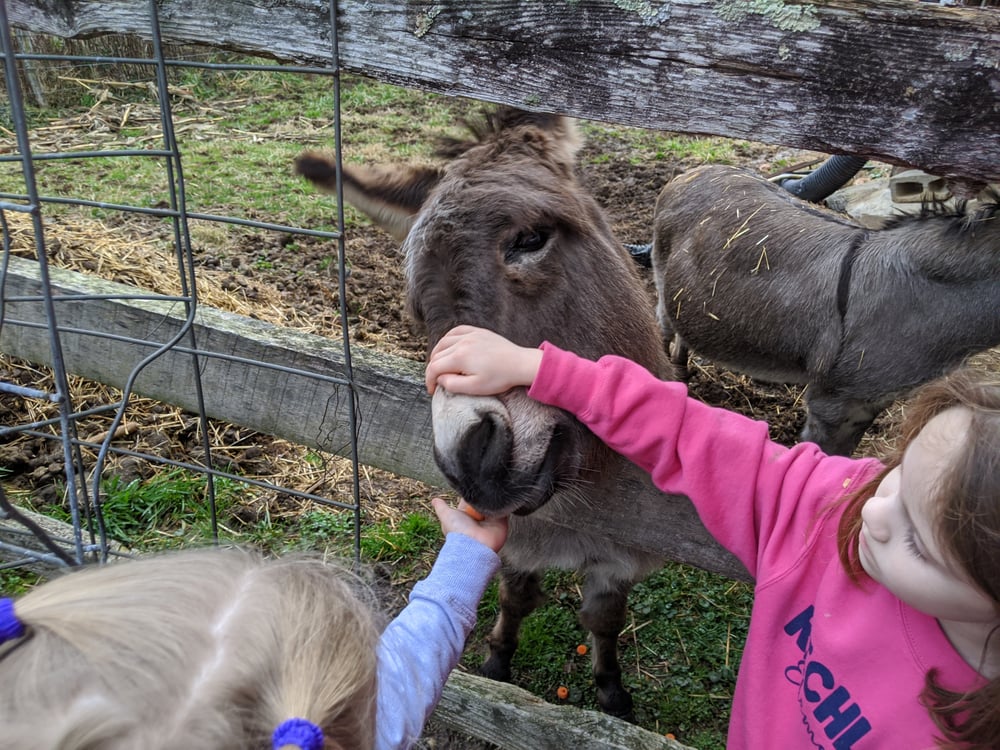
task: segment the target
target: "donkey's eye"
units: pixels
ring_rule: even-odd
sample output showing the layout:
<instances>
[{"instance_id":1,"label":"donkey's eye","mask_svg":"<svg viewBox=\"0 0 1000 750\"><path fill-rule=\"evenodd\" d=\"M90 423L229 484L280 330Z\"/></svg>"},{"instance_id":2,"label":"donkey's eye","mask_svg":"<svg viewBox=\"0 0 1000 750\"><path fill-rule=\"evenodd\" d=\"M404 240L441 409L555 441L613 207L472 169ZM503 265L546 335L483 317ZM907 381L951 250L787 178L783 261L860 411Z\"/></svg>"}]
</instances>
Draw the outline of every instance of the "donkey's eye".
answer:
<instances>
[{"instance_id":1,"label":"donkey's eye","mask_svg":"<svg viewBox=\"0 0 1000 750\"><path fill-rule=\"evenodd\" d=\"M521 231L516 235L509 245L505 253L505 260L513 262L520 254L537 252L542 249L547 242L550 236L550 231L545 229Z\"/></svg>"}]
</instances>

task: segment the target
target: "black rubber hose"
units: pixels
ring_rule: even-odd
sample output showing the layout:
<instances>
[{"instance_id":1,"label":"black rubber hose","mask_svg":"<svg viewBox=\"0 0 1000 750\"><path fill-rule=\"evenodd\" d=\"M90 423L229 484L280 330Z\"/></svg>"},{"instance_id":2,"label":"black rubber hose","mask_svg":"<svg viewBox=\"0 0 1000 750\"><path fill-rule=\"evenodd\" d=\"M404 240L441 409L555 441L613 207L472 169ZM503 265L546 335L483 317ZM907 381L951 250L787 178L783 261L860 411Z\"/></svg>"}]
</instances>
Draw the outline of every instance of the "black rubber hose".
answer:
<instances>
[{"instance_id":1,"label":"black rubber hose","mask_svg":"<svg viewBox=\"0 0 1000 750\"><path fill-rule=\"evenodd\" d=\"M652 267L651 258L652 243L646 244L633 244L625 243L624 245L631 257L640 267L648 268Z\"/></svg>"},{"instance_id":2,"label":"black rubber hose","mask_svg":"<svg viewBox=\"0 0 1000 750\"><path fill-rule=\"evenodd\" d=\"M781 186L793 194L805 200L812 202L817 202L824 199L851 180L862 168L867 161L866 157L846 155L832 155L818 168L802 179L788 179L781 182Z\"/></svg>"}]
</instances>

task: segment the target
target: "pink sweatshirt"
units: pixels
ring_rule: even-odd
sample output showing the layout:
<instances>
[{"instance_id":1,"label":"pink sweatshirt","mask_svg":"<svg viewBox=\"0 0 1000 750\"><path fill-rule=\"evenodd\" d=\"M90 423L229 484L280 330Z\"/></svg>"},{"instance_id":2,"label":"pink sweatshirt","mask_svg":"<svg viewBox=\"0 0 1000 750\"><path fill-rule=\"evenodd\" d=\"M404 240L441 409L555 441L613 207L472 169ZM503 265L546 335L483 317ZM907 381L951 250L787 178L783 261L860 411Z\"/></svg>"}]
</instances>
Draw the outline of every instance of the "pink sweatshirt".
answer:
<instances>
[{"instance_id":1,"label":"pink sweatshirt","mask_svg":"<svg viewBox=\"0 0 1000 750\"><path fill-rule=\"evenodd\" d=\"M928 668L939 668L944 687L967 690L985 682L953 649L935 619L907 606L873 581L860 588L849 580L836 554L836 526L840 513L830 506L874 475L881 466L876 460L826 456L814 444L804 443L789 449L769 440L767 424L689 399L684 384L661 381L630 360L609 356L593 363L545 342L540 370L529 392L530 397L571 412L607 444L647 471L661 491L689 496L711 534L740 559L757 582L749 632L737 680L726 750L792 750L820 748L832 750L922 750L935 747L936 728L918 699Z\"/></svg>"}]
</instances>

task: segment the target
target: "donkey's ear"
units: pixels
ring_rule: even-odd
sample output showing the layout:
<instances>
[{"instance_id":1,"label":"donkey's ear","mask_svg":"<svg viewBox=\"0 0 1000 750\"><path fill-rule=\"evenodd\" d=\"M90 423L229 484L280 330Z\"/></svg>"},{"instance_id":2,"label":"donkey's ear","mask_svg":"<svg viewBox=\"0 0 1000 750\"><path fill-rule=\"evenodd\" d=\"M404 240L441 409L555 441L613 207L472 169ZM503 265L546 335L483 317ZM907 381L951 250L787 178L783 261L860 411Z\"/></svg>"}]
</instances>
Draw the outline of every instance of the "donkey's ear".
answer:
<instances>
[{"instance_id":1,"label":"donkey's ear","mask_svg":"<svg viewBox=\"0 0 1000 750\"><path fill-rule=\"evenodd\" d=\"M375 223L401 242L405 239L417 214L442 177L443 169L431 166L401 166L378 168L344 166L343 184L344 200L370 217Z\"/></svg>"},{"instance_id":2,"label":"donkey's ear","mask_svg":"<svg viewBox=\"0 0 1000 750\"><path fill-rule=\"evenodd\" d=\"M562 114L541 112L530 112L507 106L502 106L487 115L491 128L495 133L523 126L535 127L550 134L553 138L555 149L550 151L568 165L571 173L578 153L584 144L584 137L578 126L578 120Z\"/></svg>"},{"instance_id":3,"label":"donkey's ear","mask_svg":"<svg viewBox=\"0 0 1000 750\"><path fill-rule=\"evenodd\" d=\"M584 145L585 139L579 127L576 119L565 116L559 116L556 121L553 129L559 135L559 141L563 148L567 159L570 163L574 163L578 153Z\"/></svg>"},{"instance_id":4,"label":"donkey's ear","mask_svg":"<svg viewBox=\"0 0 1000 750\"><path fill-rule=\"evenodd\" d=\"M344 200L365 214L400 242L404 240L418 212L441 177L441 170L434 167L420 167L406 166L375 168L344 165L342 181ZM336 188L336 165L328 156L315 152L305 152L296 159L295 170L325 192L334 192Z\"/></svg>"}]
</instances>

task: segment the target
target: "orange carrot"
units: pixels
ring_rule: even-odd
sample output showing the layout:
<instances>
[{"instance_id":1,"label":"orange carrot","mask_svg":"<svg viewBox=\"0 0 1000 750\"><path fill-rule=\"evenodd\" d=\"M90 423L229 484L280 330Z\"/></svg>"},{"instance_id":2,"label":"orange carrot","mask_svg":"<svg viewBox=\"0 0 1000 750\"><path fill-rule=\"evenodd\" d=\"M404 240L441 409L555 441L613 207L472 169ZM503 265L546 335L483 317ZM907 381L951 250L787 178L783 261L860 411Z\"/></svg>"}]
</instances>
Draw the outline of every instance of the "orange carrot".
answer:
<instances>
[{"instance_id":1,"label":"orange carrot","mask_svg":"<svg viewBox=\"0 0 1000 750\"><path fill-rule=\"evenodd\" d=\"M462 509L466 514L474 520L478 522L485 520L486 516L482 514L469 505L465 505Z\"/></svg>"}]
</instances>

